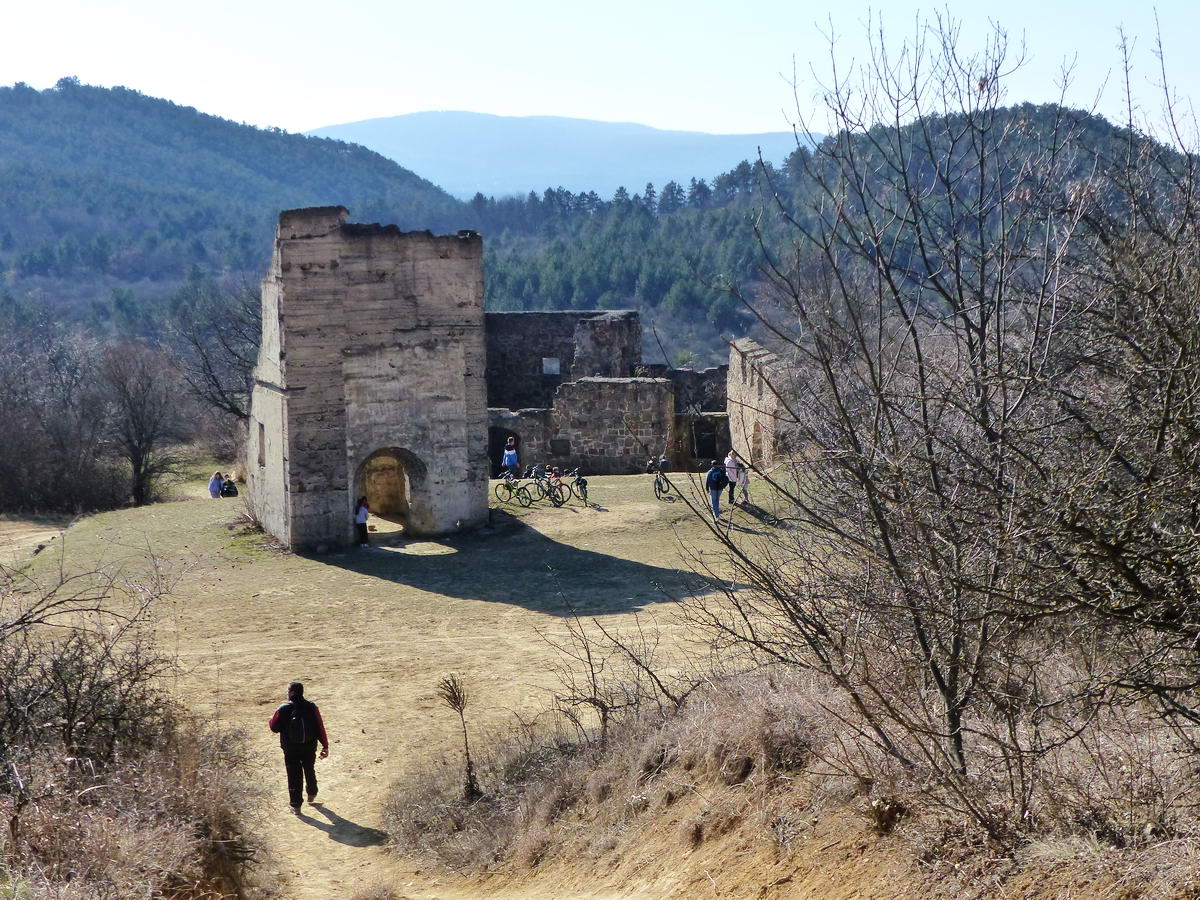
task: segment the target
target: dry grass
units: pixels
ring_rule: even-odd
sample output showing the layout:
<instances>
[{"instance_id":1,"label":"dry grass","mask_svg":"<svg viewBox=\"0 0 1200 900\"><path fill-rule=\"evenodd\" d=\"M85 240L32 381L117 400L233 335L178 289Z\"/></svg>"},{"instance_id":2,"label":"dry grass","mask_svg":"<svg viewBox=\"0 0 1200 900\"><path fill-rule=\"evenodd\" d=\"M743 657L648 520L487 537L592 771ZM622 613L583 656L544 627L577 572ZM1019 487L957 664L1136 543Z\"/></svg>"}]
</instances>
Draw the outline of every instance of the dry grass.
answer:
<instances>
[{"instance_id":1,"label":"dry grass","mask_svg":"<svg viewBox=\"0 0 1200 900\"><path fill-rule=\"evenodd\" d=\"M385 820L397 850L426 854L457 870L526 869L553 860L596 859L625 852L638 835L670 829L680 858L734 831L785 856L807 845L827 822L850 814L861 822L861 831L905 856L930 896L991 896L1023 882L1053 869L1058 884L1094 890L1094 896L1191 896L1200 870L1200 821L1194 803L1195 767L1172 746L1166 734L1135 726L1136 710L1116 710L1093 726L1091 743L1064 746L1048 760L1025 822L1009 822L1014 842L1002 845L937 795L919 772L905 772L858 741L847 740L846 717L816 679L796 672L763 672L721 680L696 694L678 713L631 716L614 727L605 746L582 742L554 717L479 741L482 800L463 803L458 763L446 759L433 775L417 775L394 786ZM969 778L967 786L1001 818L1010 813L992 772Z\"/></svg>"}]
</instances>

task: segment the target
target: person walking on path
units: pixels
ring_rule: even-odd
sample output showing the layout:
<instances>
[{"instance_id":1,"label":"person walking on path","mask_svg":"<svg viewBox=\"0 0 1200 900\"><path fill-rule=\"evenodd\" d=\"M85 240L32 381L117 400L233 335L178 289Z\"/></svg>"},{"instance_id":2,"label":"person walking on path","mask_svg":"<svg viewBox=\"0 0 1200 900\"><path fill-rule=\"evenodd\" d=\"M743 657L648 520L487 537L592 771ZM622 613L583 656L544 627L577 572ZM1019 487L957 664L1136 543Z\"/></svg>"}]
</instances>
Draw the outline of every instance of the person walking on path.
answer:
<instances>
[{"instance_id":1,"label":"person walking on path","mask_svg":"<svg viewBox=\"0 0 1200 900\"><path fill-rule=\"evenodd\" d=\"M736 451L731 449L724 460L724 467L729 489L728 502L731 506L734 504L735 496L735 488L739 481L743 465Z\"/></svg>"},{"instance_id":2,"label":"person walking on path","mask_svg":"<svg viewBox=\"0 0 1200 900\"><path fill-rule=\"evenodd\" d=\"M740 488L741 496L741 501L744 506L750 505L749 486L750 477L749 474L749 467L744 464L740 464L738 481L737 483Z\"/></svg>"},{"instance_id":3,"label":"person walking on path","mask_svg":"<svg viewBox=\"0 0 1200 900\"><path fill-rule=\"evenodd\" d=\"M356 502L354 514L354 521L356 530L358 546L363 547L369 546L368 526L367 526L369 515L369 506L366 496L361 496Z\"/></svg>"},{"instance_id":4,"label":"person walking on path","mask_svg":"<svg viewBox=\"0 0 1200 900\"><path fill-rule=\"evenodd\" d=\"M208 489L211 499L220 499L224 481L222 475L218 470L212 476L208 484Z\"/></svg>"},{"instance_id":5,"label":"person walking on path","mask_svg":"<svg viewBox=\"0 0 1200 900\"><path fill-rule=\"evenodd\" d=\"M518 454L514 437L510 436L507 440L502 454L501 463L501 475L506 470L511 473L515 477L519 475L518 465L519 466Z\"/></svg>"},{"instance_id":6,"label":"person walking on path","mask_svg":"<svg viewBox=\"0 0 1200 900\"><path fill-rule=\"evenodd\" d=\"M729 482L721 462L715 459L711 463L711 467L706 478L706 485L709 495L712 512L714 519L718 519L720 514L720 504L722 492Z\"/></svg>"},{"instance_id":7,"label":"person walking on path","mask_svg":"<svg viewBox=\"0 0 1200 900\"><path fill-rule=\"evenodd\" d=\"M315 765L318 741L321 745L320 758L328 757L328 738L318 706L303 697L304 688L301 682L291 682L288 687L288 700L275 711L269 722L270 731L279 734L287 777L290 807L298 814L302 805L302 787L307 787L307 799L310 804L315 802L318 792Z\"/></svg>"}]
</instances>

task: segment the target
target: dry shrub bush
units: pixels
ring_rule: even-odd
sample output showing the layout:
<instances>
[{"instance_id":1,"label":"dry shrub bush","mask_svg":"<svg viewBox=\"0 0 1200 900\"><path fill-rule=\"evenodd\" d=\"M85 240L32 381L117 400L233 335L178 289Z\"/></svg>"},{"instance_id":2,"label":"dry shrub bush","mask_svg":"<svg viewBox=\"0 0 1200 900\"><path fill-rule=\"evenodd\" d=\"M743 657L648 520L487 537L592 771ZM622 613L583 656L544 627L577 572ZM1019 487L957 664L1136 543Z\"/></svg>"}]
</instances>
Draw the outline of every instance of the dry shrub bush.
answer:
<instances>
[{"instance_id":1,"label":"dry shrub bush","mask_svg":"<svg viewBox=\"0 0 1200 900\"><path fill-rule=\"evenodd\" d=\"M458 870L486 870L505 862L528 867L558 855L597 857L616 849L627 832L685 799L697 801L677 827L681 854L745 822L785 852L799 847L825 817L852 811L868 830L908 850L930 880L930 891L948 896L992 888L1026 869L1052 864L1059 875L1083 886L1111 876L1131 890L1168 895L1192 882L1200 852L1200 816L1192 799L1199 788L1194 763L1181 742L1145 708L1115 705L1087 722L1087 738L1061 744L1040 759L1028 759L1027 797L1017 802L1006 767L984 768L950 789L929 770L904 766L861 736L854 709L812 673L779 667L713 681L674 712L633 713L611 724L606 743L584 741L574 728L552 717L489 736L479 760L481 800L462 803L460 763L450 758L395 785L387 807L387 824L395 850L428 855ZM1009 839L1001 843L962 808L964 794L975 807L986 809Z\"/></svg>"},{"instance_id":2,"label":"dry shrub bush","mask_svg":"<svg viewBox=\"0 0 1200 900\"><path fill-rule=\"evenodd\" d=\"M135 634L50 629L50 635L25 631L0 643L0 818L7 826L0 835L0 874L20 896L78 898L153 896L194 897L239 896L244 866L250 857L239 811L248 802L243 777L248 762L242 737L202 725L174 703L163 688L163 676L172 669L170 661L150 650L148 642Z\"/></svg>"}]
</instances>

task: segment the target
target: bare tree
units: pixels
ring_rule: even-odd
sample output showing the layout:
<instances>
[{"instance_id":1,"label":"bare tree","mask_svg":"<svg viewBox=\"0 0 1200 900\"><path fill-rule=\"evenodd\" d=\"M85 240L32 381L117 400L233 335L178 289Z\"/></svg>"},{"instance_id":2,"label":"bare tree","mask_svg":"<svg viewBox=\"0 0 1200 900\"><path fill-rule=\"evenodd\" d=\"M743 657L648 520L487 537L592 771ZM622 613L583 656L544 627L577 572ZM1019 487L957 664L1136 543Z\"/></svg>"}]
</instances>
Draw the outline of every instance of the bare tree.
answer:
<instances>
[{"instance_id":1,"label":"bare tree","mask_svg":"<svg viewBox=\"0 0 1200 900\"><path fill-rule=\"evenodd\" d=\"M969 787L974 778L1003 772L1019 815L1039 758L1086 727L1091 710L1132 677L1198 638L1190 593L1196 534L1195 341L1196 303L1191 161L1132 135L1126 153L1109 154L1086 139L1092 117L1061 107L1004 107L1004 83L1013 66L1004 32L996 28L981 53L965 53L953 22L937 21L896 50L879 36L866 63L847 74L835 64L824 95L833 127L812 153L799 154L799 187L777 189L758 229L771 302L743 293L782 362L768 380L794 457L767 477L798 527L762 538L721 531L737 583L720 603L698 598L688 609L722 644L819 672L856 710L846 729L914 773L928 773L948 802L999 834L997 815ZM1162 690L1175 703L1190 703L1191 671ZM1128 650L1109 652L1106 641L1119 634ZM1046 658L1068 660L1050 676ZM1163 632L1180 641L1168 650Z\"/></svg>"},{"instance_id":2,"label":"bare tree","mask_svg":"<svg viewBox=\"0 0 1200 900\"><path fill-rule=\"evenodd\" d=\"M173 325L176 342L180 347L181 372L194 395L207 405L244 421L249 419L250 377L256 361L261 331L260 295L257 285L247 281L224 283L200 281L185 287Z\"/></svg>"},{"instance_id":3,"label":"bare tree","mask_svg":"<svg viewBox=\"0 0 1200 900\"><path fill-rule=\"evenodd\" d=\"M177 445L187 434L177 369L163 351L141 343L129 342L106 348L100 367L100 374L110 394L112 409L110 433L118 454L128 463L130 470L130 493L135 506L152 501L157 483L165 476L177 471L180 461Z\"/></svg>"}]
</instances>

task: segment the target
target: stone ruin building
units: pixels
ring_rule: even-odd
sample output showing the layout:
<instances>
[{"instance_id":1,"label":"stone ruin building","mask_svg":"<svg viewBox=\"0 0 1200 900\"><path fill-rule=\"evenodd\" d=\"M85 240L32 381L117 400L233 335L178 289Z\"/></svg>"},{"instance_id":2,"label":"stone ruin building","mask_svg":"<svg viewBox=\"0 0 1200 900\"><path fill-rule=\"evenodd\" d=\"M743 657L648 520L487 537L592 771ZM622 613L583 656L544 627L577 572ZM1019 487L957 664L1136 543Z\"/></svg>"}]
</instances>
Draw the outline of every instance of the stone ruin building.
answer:
<instances>
[{"instance_id":1,"label":"stone ruin building","mask_svg":"<svg viewBox=\"0 0 1200 900\"><path fill-rule=\"evenodd\" d=\"M781 424L784 420L780 403L772 386L777 390L782 384L779 375L780 358L774 353L748 337L732 342L726 385L730 445L746 460L757 468L768 468L776 462L782 442Z\"/></svg>"},{"instance_id":2,"label":"stone ruin building","mask_svg":"<svg viewBox=\"0 0 1200 900\"><path fill-rule=\"evenodd\" d=\"M488 515L482 241L473 231L438 237L426 232L403 233L393 226L347 224L345 207L288 210L280 215L272 262L262 285L262 338L254 380L246 455L249 495L255 513L264 529L294 549L317 549L350 543L353 531L352 512L357 495L367 495L374 513L398 516L410 534L440 535L485 523Z\"/></svg>"},{"instance_id":3,"label":"stone ruin building","mask_svg":"<svg viewBox=\"0 0 1200 900\"><path fill-rule=\"evenodd\" d=\"M262 338L254 377L246 457L250 503L263 528L293 549L326 549L352 542L352 509L358 496L367 495L372 513L395 518L410 535L442 535L477 526L488 519L488 476L496 474L501 446L513 435L523 462L583 469L588 475L643 472L648 457L666 454L676 468L695 469L729 447L725 366L696 371L642 363L642 328L636 311L537 312L483 312L482 240L474 231L447 236L401 231L394 226L348 224L343 206L284 211L280 216L272 261L262 285Z\"/></svg>"},{"instance_id":4,"label":"stone ruin building","mask_svg":"<svg viewBox=\"0 0 1200 900\"><path fill-rule=\"evenodd\" d=\"M486 314L489 459L493 476L498 472L500 451L509 436L515 437L523 464L535 462L595 474L627 474L644 471L648 457L666 454L676 468L692 468L700 458L710 458L729 443L725 412L725 365L700 371L642 363L642 333L639 314L631 310L573 312L491 312Z\"/></svg>"}]
</instances>

